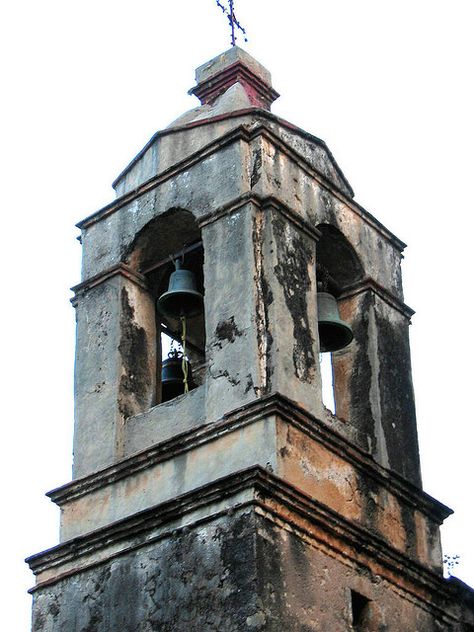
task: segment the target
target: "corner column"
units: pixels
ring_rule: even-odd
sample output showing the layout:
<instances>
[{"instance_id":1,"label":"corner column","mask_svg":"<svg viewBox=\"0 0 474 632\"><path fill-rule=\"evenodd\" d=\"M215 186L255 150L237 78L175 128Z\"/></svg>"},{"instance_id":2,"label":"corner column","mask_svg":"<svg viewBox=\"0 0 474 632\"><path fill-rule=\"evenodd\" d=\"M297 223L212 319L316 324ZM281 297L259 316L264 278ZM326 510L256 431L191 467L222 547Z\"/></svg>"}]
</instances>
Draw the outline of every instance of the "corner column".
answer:
<instances>
[{"instance_id":1,"label":"corner column","mask_svg":"<svg viewBox=\"0 0 474 632\"><path fill-rule=\"evenodd\" d=\"M339 301L341 317L351 323L354 331L354 341L350 347L333 354L334 386L337 416L347 421L357 429L361 446L374 456L378 463L395 471L416 485L421 486L421 481L414 396L412 381L408 329L412 312L408 307L384 291L369 282L362 287L342 297Z\"/></svg>"},{"instance_id":2,"label":"corner column","mask_svg":"<svg viewBox=\"0 0 474 632\"><path fill-rule=\"evenodd\" d=\"M74 288L77 323L75 377L75 420L73 477L78 478L106 467L123 456L123 431L125 419L147 409L155 403L156 379L155 308L146 288L145 281L122 264Z\"/></svg>"},{"instance_id":3,"label":"corner column","mask_svg":"<svg viewBox=\"0 0 474 632\"><path fill-rule=\"evenodd\" d=\"M317 232L308 227L289 210L270 199L264 200L255 199L219 217L201 223L205 254L205 297L208 370L206 407L208 420L217 419L230 410L269 393L279 392L317 415L322 410L318 352L315 257Z\"/></svg>"}]
</instances>

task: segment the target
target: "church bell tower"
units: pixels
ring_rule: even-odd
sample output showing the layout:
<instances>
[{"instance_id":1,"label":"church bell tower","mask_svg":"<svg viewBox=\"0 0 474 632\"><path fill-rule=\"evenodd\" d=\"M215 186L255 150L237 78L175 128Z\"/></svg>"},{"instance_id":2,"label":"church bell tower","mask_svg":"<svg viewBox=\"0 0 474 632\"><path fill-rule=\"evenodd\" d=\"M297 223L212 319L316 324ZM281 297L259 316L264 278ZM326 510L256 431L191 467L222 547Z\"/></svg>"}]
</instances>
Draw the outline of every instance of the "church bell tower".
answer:
<instances>
[{"instance_id":1,"label":"church bell tower","mask_svg":"<svg viewBox=\"0 0 474 632\"><path fill-rule=\"evenodd\" d=\"M324 142L270 112L277 95L268 70L237 46L198 68L193 93L202 104L156 133L114 182L117 199L79 223L83 253L82 282L73 288L77 322L73 480L47 494L61 510L60 544L27 560L36 576L33 611L33 632L227 632L460 631L474 631L474 594L457 579L443 580L439 526L451 511L422 491L411 371L408 330L412 311L404 302L401 275L402 242L353 199L353 190ZM331 357L335 413L323 405L320 362L322 353Z\"/></svg>"}]
</instances>

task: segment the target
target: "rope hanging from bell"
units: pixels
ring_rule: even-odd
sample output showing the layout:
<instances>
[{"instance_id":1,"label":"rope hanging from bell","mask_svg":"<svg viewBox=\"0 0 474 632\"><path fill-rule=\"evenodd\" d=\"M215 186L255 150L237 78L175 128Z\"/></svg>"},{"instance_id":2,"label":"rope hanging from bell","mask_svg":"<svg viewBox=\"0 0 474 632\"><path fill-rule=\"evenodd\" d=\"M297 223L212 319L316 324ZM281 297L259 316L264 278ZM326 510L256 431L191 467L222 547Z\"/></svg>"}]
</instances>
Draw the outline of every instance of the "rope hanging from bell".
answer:
<instances>
[{"instance_id":1,"label":"rope hanging from bell","mask_svg":"<svg viewBox=\"0 0 474 632\"><path fill-rule=\"evenodd\" d=\"M203 312L203 296L198 289L196 277L193 271L182 268L182 260L178 259L174 260L175 270L170 276L168 290L161 295L157 302L158 311L166 318L180 321L181 327L182 355L178 354L181 365L182 381L180 376L179 382L183 389L183 393L188 393L192 378L190 364L186 356L186 348L188 335L187 330L187 320ZM178 355L176 354L163 364L163 373L166 369L166 379L169 373L174 372L169 377L169 382L173 384L173 389L176 389ZM181 393L173 391L172 397Z\"/></svg>"},{"instance_id":2,"label":"rope hanging from bell","mask_svg":"<svg viewBox=\"0 0 474 632\"><path fill-rule=\"evenodd\" d=\"M186 316L181 314L180 321L181 319L182 335L181 334L182 342L182 369L183 377L184 393L189 393L188 372L189 364L187 360L186 353Z\"/></svg>"}]
</instances>

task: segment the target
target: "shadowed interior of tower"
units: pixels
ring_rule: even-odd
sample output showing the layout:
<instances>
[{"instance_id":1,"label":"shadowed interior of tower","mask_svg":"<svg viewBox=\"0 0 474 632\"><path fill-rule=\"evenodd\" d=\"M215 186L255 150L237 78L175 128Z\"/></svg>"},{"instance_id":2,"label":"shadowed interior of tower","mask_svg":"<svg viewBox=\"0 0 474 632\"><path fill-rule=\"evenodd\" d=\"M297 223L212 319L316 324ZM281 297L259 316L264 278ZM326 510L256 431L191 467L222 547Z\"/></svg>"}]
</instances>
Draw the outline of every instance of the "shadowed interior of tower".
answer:
<instances>
[{"instance_id":1,"label":"shadowed interior of tower","mask_svg":"<svg viewBox=\"0 0 474 632\"><path fill-rule=\"evenodd\" d=\"M146 279L149 295L155 306L156 368L156 392L155 405L166 401L183 392L181 388L164 391L162 386L163 372L163 361L167 362L172 340L177 343L173 348L180 349L182 341L183 323L179 317L168 311L166 313L158 306L158 300L168 291L171 277L175 270L176 260L183 269L192 273L196 290L200 295L204 295L204 277L203 272L204 252L199 230L192 214L188 211L180 209L171 210L147 224L137 236L128 259L135 264ZM186 318L186 356L190 363L192 379L189 384L189 390L203 383L205 375L205 325L204 310L202 309ZM178 362L170 362L178 380L181 369ZM169 378L169 365L167 374Z\"/></svg>"}]
</instances>

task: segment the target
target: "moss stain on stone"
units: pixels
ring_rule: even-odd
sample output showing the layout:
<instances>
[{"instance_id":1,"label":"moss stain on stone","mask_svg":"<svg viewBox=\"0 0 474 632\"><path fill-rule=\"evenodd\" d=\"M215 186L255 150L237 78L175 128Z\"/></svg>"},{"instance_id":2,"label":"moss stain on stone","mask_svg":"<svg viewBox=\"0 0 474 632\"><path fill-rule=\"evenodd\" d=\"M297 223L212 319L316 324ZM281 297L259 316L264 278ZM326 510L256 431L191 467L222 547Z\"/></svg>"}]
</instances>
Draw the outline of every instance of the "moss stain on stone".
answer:
<instances>
[{"instance_id":1,"label":"moss stain on stone","mask_svg":"<svg viewBox=\"0 0 474 632\"><path fill-rule=\"evenodd\" d=\"M293 232L290 240L284 231L288 225L279 217L273 217L273 227L277 242L278 263L274 268L275 274L283 290L285 301L293 322L293 336L294 340L293 353L293 362L296 376L302 381L311 383L314 376L316 363L313 348L314 341L311 331L308 312L307 293L313 289L309 273L309 267L314 261L313 253L307 241L299 233Z\"/></svg>"},{"instance_id":2,"label":"moss stain on stone","mask_svg":"<svg viewBox=\"0 0 474 632\"><path fill-rule=\"evenodd\" d=\"M151 383L151 378L148 368L148 357L147 338L145 329L136 324L134 320L135 311L129 300L127 289L122 287L121 297L122 309L122 337L119 346L119 350L125 372L121 377L119 391L119 405L120 411L126 419L136 413L136 403L140 410L147 405L147 397Z\"/></svg>"}]
</instances>

